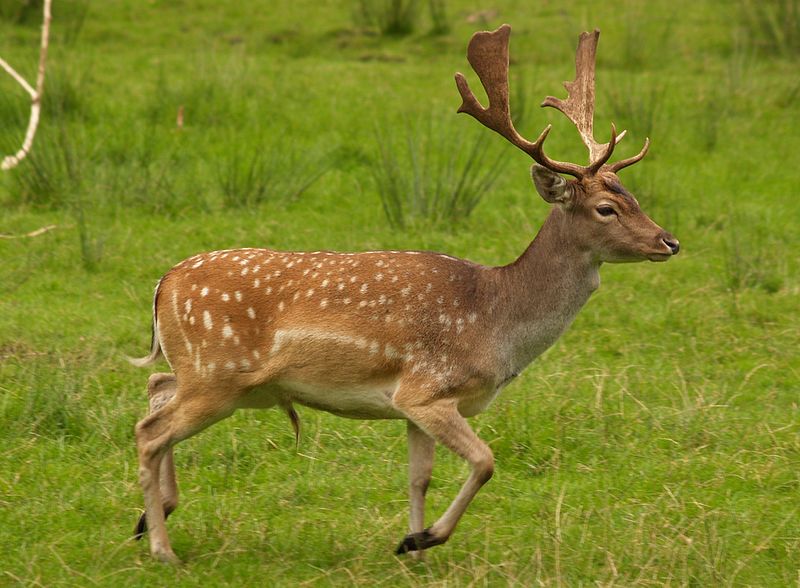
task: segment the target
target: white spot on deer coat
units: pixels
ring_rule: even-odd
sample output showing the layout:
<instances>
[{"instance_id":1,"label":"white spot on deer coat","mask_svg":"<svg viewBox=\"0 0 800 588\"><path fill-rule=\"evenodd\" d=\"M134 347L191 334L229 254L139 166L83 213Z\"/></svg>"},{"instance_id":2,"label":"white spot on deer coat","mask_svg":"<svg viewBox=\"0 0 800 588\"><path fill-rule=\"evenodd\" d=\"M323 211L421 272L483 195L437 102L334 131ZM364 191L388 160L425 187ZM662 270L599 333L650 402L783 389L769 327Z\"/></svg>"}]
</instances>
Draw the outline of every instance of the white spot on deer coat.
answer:
<instances>
[{"instance_id":1,"label":"white spot on deer coat","mask_svg":"<svg viewBox=\"0 0 800 588\"><path fill-rule=\"evenodd\" d=\"M397 349L391 345L387 344L384 351L385 356L389 359L399 359L401 356Z\"/></svg>"},{"instance_id":2,"label":"white spot on deer coat","mask_svg":"<svg viewBox=\"0 0 800 588\"><path fill-rule=\"evenodd\" d=\"M212 329L213 325L213 323L211 315L209 311L204 309L203 314L203 322L206 329L208 330Z\"/></svg>"},{"instance_id":3,"label":"white spot on deer coat","mask_svg":"<svg viewBox=\"0 0 800 588\"><path fill-rule=\"evenodd\" d=\"M222 333L223 337L227 339L232 337L233 335L233 331L230 325L226 324L222 329Z\"/></svg>"},{"instance_id":4,"label":"white spot on deer coat","mask_svg":"<svg viewBox=\"0 0 800 588\"><path fill-rule=\"evenodd\" d=\"M251 307L249 307L246 312L247 312L247 314L250 319L254 319L256 318L256 314L254 309Z\"/></svg>"}]
</instances>

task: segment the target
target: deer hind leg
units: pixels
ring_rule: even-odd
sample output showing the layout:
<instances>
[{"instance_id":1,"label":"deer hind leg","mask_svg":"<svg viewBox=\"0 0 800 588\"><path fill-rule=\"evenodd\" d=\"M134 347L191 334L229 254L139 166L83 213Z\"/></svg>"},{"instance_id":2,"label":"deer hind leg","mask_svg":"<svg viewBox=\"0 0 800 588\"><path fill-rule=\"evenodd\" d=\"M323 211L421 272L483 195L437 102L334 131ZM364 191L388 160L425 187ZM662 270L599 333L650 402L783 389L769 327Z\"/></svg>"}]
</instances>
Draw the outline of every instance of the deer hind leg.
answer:
<instances>
[{"instance_id":1,"label":"deer hind leg","mask_svg":"<svg viewBox=\"0 0 800 588\"><path fill-rule=\"evenodd\" d=\"M165 519L178 507L178 493L173 453L171 446L165 453L161 462L159 476L159 483ZM149 412L153 413L173 399L177 388L177 381L175 375L171 373L155 373L150 376L148 383ZM134 539L140 540L147 528L145 511L138 520L134 533Z\"/></svg>"},{"instance_id":2,"label":"deer hind leg","mask_svg":"<svg viewBox=\"0 0 800 588\"><path fill-rule=\"evenodd\" d=\"M445 399L424 404L415 404L407 403L398 392L395 398L396 404L419 429L467 461L472 468L470 475L445 513L430 528L418 530L412 528L412 532L405 537L396 550L397 554L426 549L444 543L448 540L469 504L482 486L492 477L494 466L494 459L490 448L478 438L458 411L456 403L453 399ZM412 503L412 517L416 516L418 522L420 514L416 513ZM419 502L419 491L416 498Z\"/></svg>"},{"instance_id":3,"label":"deer hind leg","mask_svg":"<svg viewBox=\"0 0 800 588\"><path fill-rule=\"evenodd\" d=\"M420 533L424 530L425 496L430 482L434 460L435 440L427 434L411 421L407 421L407 426L409 461L409 496L410 510L409 525L411 534ZM415 551L413 556L420 556L421 552Z\"/></svg>"},{"instance_id":4,"label":"deer hind leg","mask_svg":"<svg viewBox=\"0 0 800 588\"><path fill-rule=\"evenodd\" d=\"M224 403L219 395L215 395L204 389L194 389L184 394L178 380L176 394L172 400L140 421L136 426L136 436L139 461L139 476L144 495L145 509L145 523L149 533L150 551L155 558L168 563L180 563L170 545L165 524L165 513L161 490L160 475L165 456L175 444L199 432L214 423L230 415L234 411L232 403Z\"/></svg>"}]
</instances>

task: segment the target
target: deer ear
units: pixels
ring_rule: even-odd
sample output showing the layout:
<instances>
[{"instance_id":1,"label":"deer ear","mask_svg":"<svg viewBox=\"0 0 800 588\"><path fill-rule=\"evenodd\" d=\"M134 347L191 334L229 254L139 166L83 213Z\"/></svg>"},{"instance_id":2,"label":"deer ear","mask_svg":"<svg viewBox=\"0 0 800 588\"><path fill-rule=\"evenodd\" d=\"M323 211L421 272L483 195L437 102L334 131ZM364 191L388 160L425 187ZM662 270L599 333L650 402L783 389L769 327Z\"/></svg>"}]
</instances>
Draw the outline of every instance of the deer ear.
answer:
<instances>
[{"instance_id":1,"label":"deer ear","mask_svg":"<svg viewBox=\"0 0 800 588\"><path fill-rule=\"evenodd\" d=\"M534 164L531 168L531 175L536 188L538 192L545 201L552 204L556 204L569 205L572 200L574 189L562 176L555 172L538 164Z\"/></svg>"}]
</instances>

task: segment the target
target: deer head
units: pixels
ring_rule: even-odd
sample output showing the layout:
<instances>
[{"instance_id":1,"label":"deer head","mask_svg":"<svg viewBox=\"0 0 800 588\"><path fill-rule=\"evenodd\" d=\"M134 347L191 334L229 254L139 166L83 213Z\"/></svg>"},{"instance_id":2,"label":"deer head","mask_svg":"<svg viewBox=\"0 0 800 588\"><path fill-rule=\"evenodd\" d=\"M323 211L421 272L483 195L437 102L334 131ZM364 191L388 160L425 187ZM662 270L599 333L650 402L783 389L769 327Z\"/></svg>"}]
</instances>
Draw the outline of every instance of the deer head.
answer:
<instances>
[{"instance_id":1,"label":"deer head","mask_svg":"<svg viewBox=\"0 0 800 588\"><path fill-rule=\"evenodd\" d=\"M456 73L456 83L463 102L458 111L470 114L485 126L495 131L534 159L535 163L531 170L533 181L542 198L566 212L573 240L600 262L650 261L664 261L679 252L679 242L644 213L633 195L623 187L617 175L620 170L641 160L649 149L649 138L637 155L609 164L616 144L625 136L625 131L618 133L612 123L609 142L600 144L593 137L595 57L599 31L581 33L576 55L576 78L564 83L569 95L565 101L548 95L541 105L558 109L575 125L589 153L589 162L586 166L553 160L544 153L543 144L551 129L549 124L534 142L527 141L514 128L510 115L508 81L508 46L511 26L504 25L495 31L475 33L469 43L467 57L485 89L489 99L489 108L483 108L471 91L462 73ZM559 174L567 174L575 178L568 181Z\"/></svg>"}]
</instances>

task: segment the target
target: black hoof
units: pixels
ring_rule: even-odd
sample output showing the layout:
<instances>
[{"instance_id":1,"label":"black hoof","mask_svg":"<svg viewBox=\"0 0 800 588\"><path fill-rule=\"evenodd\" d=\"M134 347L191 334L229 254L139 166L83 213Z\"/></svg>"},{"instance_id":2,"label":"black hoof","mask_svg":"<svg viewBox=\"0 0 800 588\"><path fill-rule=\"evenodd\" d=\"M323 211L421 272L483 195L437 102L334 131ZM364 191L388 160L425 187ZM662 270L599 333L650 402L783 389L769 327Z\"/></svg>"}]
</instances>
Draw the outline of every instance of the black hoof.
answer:
<instances>
[{"instance_id":1,"label":"black hoof","mask_svg":"<svg viewBox=\"0 0 800 588\"><path fill-rule=\"evenodd\" d=\"M139 519L135 528L134 535L134 539L138 541L142 538L143 534L147 531L146 511L141 514ZM173 513L175 507L166 507L164 512L165 520L169 517L172 511Z\"/></svg>"},{"instance_id":2,"label":"black hoof","mask_svg":"<svg viewBox=\"0 0 800 588\"><path fill-rule=\"evenodd\" d=\"M444 543L444 540L437 538L427 529L421 532L408 534L399 545L394 553L401 555L413 551L419 551Z\"/></svg>"},{"instance_id":3,"label":"black hoof","mask_svg":"<svg viewBox=\"0 0 800 588\"><path fill-rule=\"evenodd\" d=\"M134 540L141 540L145 532L147 531L146 514L147 513L143 512L140 517L135 528L134 535Z\"/></svg>"}]
</instances>

